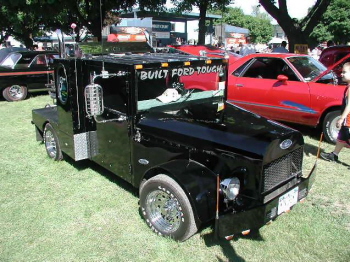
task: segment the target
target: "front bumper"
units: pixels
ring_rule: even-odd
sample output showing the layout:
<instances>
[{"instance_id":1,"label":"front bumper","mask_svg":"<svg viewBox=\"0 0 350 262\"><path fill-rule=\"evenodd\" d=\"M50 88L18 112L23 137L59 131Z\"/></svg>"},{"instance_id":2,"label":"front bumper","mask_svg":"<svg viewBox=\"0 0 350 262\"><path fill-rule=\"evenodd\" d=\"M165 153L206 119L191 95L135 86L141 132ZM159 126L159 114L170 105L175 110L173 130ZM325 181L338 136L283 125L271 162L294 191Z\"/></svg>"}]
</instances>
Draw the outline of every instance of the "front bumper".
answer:
<instances>
[{"instance_id":1,"label":"front bumper","mask_svg":"<svg viewBox=\"0 0 350 262\"><path fill-rule=\"evenodd\" d=\"M278 212L279 200L285 193L290 192L294 189L298 188L298 193L297 202L299 202L305 198L308 194L310 190L315 179L316 173L316 168L317 164L316 162L309 174L307 178L301 178L300 182L295 185L277 196L268 202L262 205L255 208L237 213L232 213L219 216L218 225L217 229L219 229L217 233L219 237L225 237L244 232L248 230L261 228L263 226L279 216Z\"/></svg>"}]
</instances>

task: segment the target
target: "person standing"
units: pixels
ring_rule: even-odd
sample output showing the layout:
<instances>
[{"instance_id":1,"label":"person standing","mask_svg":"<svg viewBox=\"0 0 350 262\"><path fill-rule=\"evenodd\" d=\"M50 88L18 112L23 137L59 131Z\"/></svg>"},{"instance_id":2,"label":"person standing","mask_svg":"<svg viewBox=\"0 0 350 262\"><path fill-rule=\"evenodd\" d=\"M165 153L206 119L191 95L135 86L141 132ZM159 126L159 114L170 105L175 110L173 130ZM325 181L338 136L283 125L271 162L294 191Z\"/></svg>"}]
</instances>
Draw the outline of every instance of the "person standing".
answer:
<instances>
[{"instance_id":1,"label":"person standing","mask_svg":"<svg viewBox=\"0 0 350 262\"><path fill-rule=\"evenodd\" d=\"M319 155L325 160L338 162L338 156L341 150L345 147L350 147L350 90L350 62L348 62L343 65L341 76L344 82L348 83L344 93L342 108L342 113L339 119L336 124L337 127L340 128L335 148L333 152L327 153L323 152Z\"/></svg>"},{"instance_id":2,"label":"person standing","mask_svg":"<svg viewBox=\"0 0 350 262\"><path fill-rule=\"evenodd\" d=\"M287 42L286 41L282 41L281 44L281 46L274 48L273 48L272 52L275 53L289 53L289 50L285 47L287 46Z\"/></svg>"},{"instance_id":3,"label":"person standing","mask_svg":"<svg viewBox=\"0 0 350 262\"><path fill-rule=\"evenodd\" d=\"M244 56L254 53L256 53L256 49L255 49L254 45L251 44L250 39L248 36L246 39L246 44L242 46L239 52L240 55Z\"/></svg>"},{"instance_id":4,"label":"person standing","mask_svg":"<svg viewBox=\"0 0 350 262\"><path fill-rule=\"evenodd\" d=\"M327 47L329 47L336 45L335 44L333 40L331 40L327 41L327 45L326 43Z\"/></svg>"}]
</instances>

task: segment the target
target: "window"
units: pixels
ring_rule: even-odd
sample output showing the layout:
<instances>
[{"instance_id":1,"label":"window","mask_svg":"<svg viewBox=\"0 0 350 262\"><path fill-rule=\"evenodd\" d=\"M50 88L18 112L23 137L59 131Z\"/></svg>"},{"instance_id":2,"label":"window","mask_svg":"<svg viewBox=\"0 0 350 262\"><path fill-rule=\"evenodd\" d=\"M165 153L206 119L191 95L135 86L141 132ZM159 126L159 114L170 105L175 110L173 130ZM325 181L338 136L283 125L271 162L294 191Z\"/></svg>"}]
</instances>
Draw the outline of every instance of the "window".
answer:
<instances>
[{"instance_id":1,"label":"window","mask_svg":"<svg viewBox=\"0 0 350 262\"><path fill-rule=\"evenodd\" d=\"M300 74L301 74L305 81L311 81L316 78L319 74L326 70L326 68L323 64L311 57L305 56L302 56L298 57L292 57L288 58L289 62L294 66L296 70L298 70Z\"/></svg>"},{"instance_id":2,"label":"window","mask_svg":"<svg viewBox=\"0 0 350 262\"><path fill-rule=\"evenodd\" d=\"M30 66L45 65L47 64L46 59L46 58L45 54L39 54L41 55L37 55L33 60Z\"/></svg>"},{"instance_id":3,"label":"window","mask_svg":"<svg viewBox=\"0 0 350 262\"><path fill-rule=\"evenodd\" d=\"M14 67L17 63L19 59L20 59L22 55L19 53L13 53L11 54L6 58L2 61L1 66L5 66L7 67L14 68Z\"/></svg>"},{"instance_id":4,"label":"window","mask_svg":"<svg viewBox=\"0 0 350 262\"><path fill-rule=\"evenodd\" d=\"M267 79L277 79L278 75L283 75L287 76L289 80L294 81L299 81L296 75L286 62L279 58L265 57L258 57L253 61L241 76L244 77L254 78ZM243 69L245 65L244 65L235 72L237 72L240 70L244 71Z\"/></svg>"},{"instance_id":5,"label":"window","mask_svg":"<svg viewBox=\"0 0 350 262\"><path fill-rule=\"evenodd\" d=\"M121 113L126 113L127 111L127 93L126 89L127 89L125 77L113 77L105 79L101 78L99 78L94 82L102 86L103 90L103 96L105 110L109 112L113 112L113 110L117 111Z\"/></svg>"}]
</instances>

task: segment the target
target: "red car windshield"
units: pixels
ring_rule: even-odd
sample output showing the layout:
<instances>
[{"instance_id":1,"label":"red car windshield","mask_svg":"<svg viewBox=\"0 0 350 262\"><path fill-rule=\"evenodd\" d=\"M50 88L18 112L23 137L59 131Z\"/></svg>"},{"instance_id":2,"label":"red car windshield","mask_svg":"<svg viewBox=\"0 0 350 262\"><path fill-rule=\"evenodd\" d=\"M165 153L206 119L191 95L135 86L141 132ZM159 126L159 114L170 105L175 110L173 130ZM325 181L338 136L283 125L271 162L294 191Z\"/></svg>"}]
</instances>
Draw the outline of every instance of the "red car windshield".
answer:
<instances>
[{"instance_id":1,"label":"red car windshield","mask_svg":"<svg viewBox=\"0 0 350 262\"><path fill-rule=\"evenodd\" d=\"M287 58L289 62L293 65L302 76L304 80L308 82L312 81L327 69L323 64L311 57L305 56L299 56L297 57L291 57Z\"/></svg>"}]
</instances>

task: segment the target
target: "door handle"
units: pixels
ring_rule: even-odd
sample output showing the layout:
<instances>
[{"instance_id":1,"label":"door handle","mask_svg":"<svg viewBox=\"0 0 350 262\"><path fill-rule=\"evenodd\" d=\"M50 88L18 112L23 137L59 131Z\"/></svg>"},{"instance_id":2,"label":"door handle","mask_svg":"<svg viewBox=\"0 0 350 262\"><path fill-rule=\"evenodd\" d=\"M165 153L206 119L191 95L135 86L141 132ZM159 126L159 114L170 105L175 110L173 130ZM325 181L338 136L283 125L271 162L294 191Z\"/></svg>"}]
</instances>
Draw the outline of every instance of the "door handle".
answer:
<instances>
[{"instance_id":1,"label":"door handle","mask_svg":"<svg viewBox=\"0 0 350 262\"><path fill-rule=\"evenodd\" d=\"M236 87L243 87L245 85L241 84L236 84Z\"/></svg>"}]
</instances>

